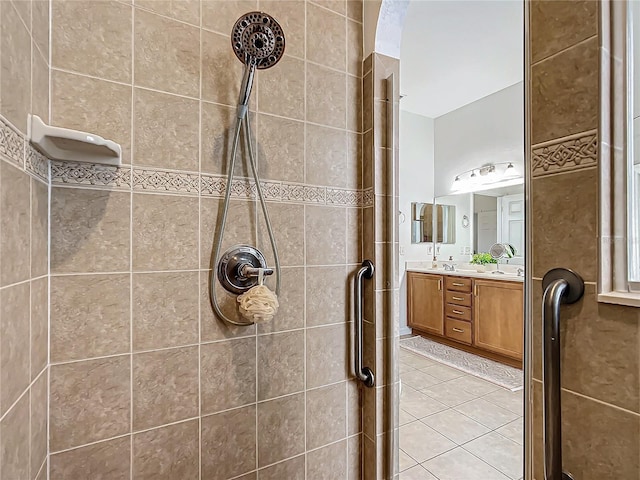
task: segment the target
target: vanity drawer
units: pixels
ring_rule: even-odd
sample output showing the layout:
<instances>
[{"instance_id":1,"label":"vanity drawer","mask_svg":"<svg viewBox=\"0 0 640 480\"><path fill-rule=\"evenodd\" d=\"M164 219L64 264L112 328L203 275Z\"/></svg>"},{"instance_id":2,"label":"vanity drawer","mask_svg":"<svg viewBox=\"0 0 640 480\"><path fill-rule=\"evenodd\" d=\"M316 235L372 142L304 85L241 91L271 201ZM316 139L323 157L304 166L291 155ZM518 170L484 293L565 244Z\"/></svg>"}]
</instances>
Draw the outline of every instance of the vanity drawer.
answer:
<instances>
[{"instance_id":1,"label":"vanity drawer","mask_svg":"<svg viewBox=\"0 0 640 480\"><path fill-rule=\"evenodd\" d=\"M464 293L453 291L445 291L445 302L451 304L460 305L470 307L472 306L472 295L469 293Z\"/></svg>"},{"instance_id":2,"label":"vanity drawer","mask_svg":"<svg viewBox=\"0 0 640 480\"><path fill-rule=\"evenodd\" d=\"M445 279L446 290L449 290L459 292L464 292L471 293L472 289L472 280L469 278L465 278L453 276L446 276Z\"/></svg>"},{"instance_id":3,"label":"vanity drawer","mask_svg":"<svg viewBox=\"0 0 640 480\"><path fill-rule=\"evenodd\" d=\"M447 318L445 321L445 333L446 337L450 338L457 341L469 344L473 343L472 342L471 323L466 321L458 320Z\"/></svg>"},{"instance_id":4,"label":"vanity drawer","mask_svg":"<svg viewBox=\"0 0 640 480\"><path fill-rule=\"evenodd\" d=\"M468 307L461 306L449 304L445 304L445 315L454 319L459 319L469 321L471 321L472 310Z\"/></svg>"}]
</instances>

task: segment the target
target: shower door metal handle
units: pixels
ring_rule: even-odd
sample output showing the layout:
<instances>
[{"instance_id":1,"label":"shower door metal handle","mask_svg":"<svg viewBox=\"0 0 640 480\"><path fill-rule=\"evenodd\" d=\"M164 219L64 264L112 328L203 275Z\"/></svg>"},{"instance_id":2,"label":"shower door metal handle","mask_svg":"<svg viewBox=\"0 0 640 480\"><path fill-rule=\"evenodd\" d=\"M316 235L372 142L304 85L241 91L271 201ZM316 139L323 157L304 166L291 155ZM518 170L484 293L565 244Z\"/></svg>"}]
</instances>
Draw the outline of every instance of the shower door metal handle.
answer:
<instances>
[{"instance_id":1,"label":"shower door metal handle","mask_svg":"<svg viewBox=\"0 0 640 480\"><path fill-rule=\"evenodd\" d=\"M363 279L372 279L374 274L374 264L369 260L364 260L361 267L355 275L354 301L355 307L355 335L354 358L354 368L356 377L363 382L365 386L372 388L376 382L371 368L362 366L363 360L363 336L362 332L363 326L362 303L362 291Z\"/></svg>"},{"instance_id":2,"label":"shower door metal handle","mask_svg":"<svg viewBox=\"0 0 640 480\"><path fill-rule=\"evenodd\" d=\"M543 401L544 433L545 463L545 480L574 480L571 475L562 471L562 452L561 387L560 304L573 304L582 298L584 291L584 283L581 277L573 271L562 268L555 268L546 273L543 279L543 386L544 390Z\"/></svg>"}]
</instances>

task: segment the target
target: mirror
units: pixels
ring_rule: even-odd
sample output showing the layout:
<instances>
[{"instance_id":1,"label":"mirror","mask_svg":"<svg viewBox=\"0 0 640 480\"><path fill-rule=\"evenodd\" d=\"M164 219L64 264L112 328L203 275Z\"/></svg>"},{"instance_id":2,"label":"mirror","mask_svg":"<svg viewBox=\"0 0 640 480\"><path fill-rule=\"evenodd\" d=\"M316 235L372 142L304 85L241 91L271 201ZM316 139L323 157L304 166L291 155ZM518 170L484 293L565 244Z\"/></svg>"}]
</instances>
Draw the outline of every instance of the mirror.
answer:
<instances>
[{"instance_id":1,"label":"mirror","mask_svg":"<svg viewBox=\"0 0 640 480\"><path fill-rule=\"evenodd\" d=\"M628 193L627 197L628 217L628 275L631 290L635 290L634 286L640 288L640 140L640 2L634 1L628 3L630 23L628 46L629 82L627 107L628 111L627 119L628 123Z\"/></svg>"},{"instance_id":2,"label":"mirror","mask_svg":"<svg viewBox=\"0 0 640 480\"><path fill-rule=\"evenodd\" d=\"M411 238L411 243L430 243L435 241L436 243L453 244L456 242L456 228L455 224L456 218L455 205L436 205L429 203L412 202L412 215ZM436 237L434 240L434 226L436 233Z\"/></svg>"}]
</instances>

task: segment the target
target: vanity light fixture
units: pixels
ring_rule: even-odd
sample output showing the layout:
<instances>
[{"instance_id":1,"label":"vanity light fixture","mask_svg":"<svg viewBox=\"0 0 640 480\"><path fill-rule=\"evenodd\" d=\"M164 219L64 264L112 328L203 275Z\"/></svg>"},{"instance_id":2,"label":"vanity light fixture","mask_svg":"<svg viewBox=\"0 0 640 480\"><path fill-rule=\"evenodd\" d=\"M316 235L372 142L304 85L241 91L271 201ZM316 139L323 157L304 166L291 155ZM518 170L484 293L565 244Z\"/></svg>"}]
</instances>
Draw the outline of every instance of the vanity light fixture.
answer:
<instances>
[{"instance_id":1,"label":"vanity light fixture","mask_svg":"<svg viewBox=\"0 0 640 480\"><path fill-rule=\"evenodd\" d=\"M482 190L489 187L513 185L523 183L522 175L520 175L512 162L502 162L493 164L487 164L478 168L474 168L456 175L453 183L452 190L456 192L470 192Z\"/></svg>"}]
</instances>

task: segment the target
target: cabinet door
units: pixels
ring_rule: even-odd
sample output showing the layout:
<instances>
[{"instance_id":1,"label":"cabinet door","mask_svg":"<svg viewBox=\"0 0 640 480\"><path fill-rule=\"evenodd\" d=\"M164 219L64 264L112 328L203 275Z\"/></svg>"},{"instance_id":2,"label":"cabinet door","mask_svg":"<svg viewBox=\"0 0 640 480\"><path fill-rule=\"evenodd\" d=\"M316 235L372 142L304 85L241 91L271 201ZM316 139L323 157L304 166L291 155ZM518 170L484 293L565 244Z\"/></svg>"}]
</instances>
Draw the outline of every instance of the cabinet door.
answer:
<instances>
[{"instance_id":1,"label":"cabinet door","mask_svg":"<svg viewBox=\"0 0 640 480\"><path fill-rule=\"evenodd\" d=\"M524 301L522 284L502 281L475 280L474 293L474 345L500 354L521 360L523 356L523 347Z\"/></svg>"},{"instance_id":2,"label":"cabinet door","mask_svg":"<svg viewBox=\"0 0 640 480\"><path fill-rule=\"evenodd\" d=\"M430 333L444 335L444 316L443 277L438 275L434 275L412 272L408 272L407 281L408 317L408 326Z\"/></svg>"}]
</instances>

